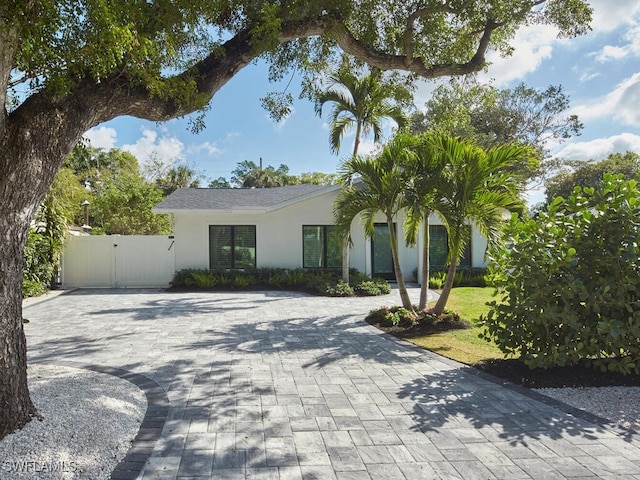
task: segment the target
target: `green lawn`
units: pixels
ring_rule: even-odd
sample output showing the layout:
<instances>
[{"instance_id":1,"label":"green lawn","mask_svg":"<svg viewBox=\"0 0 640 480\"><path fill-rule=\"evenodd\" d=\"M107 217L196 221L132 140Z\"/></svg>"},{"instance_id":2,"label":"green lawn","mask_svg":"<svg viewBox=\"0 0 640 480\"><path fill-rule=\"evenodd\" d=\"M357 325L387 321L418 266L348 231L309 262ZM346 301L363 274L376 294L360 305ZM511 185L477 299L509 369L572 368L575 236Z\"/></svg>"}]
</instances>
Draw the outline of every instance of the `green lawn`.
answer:
<instances>
[{"instance_id":1,"label":"green lawn","mask_svg":"<svg viewBox=\"0 0 640 480\"><path fill-rule=\"evenodd\" d=\"M443 333L411 338L407 340L417 345L444 356L466 364L474 364L484 360L503 358L503 355L494 344L478 338L481 328L475 327L464 330L455 330ZM459 287L452 290L446 307L459 313L461 317L473 322L479 318L481 314L488 312L490 308L486 306L486 302L493 300L492 294L494 289L488 287L484 288L472 287Z\"/></svg>"}]
</instances>

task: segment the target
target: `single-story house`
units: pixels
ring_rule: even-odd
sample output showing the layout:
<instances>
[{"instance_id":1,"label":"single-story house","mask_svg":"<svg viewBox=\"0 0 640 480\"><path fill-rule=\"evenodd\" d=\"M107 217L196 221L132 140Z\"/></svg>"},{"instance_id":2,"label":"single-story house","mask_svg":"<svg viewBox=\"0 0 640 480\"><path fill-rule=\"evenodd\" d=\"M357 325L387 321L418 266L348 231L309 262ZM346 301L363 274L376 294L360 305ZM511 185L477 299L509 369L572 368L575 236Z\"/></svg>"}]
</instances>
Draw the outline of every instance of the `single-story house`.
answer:
<instances>
[{"instance_id":1,"label":"single-story house","mask_svg":"<svg viewBox=\"0 0 640 480\"><path fill-rule=\"evenodd\" d=\"M257 267L304 268L340 268L342 252L341 240L335 233L333 213L334 200L341 187L305 184L278 188L238 189L185 188L177 190L152 209L154 213L170 215L173 224L175 271L187 268L253 268ZM364 230L356 218L352 226L353 245L349 256L350 266L374 277L394 278L387 224L381 214L372 239L365 238ZM444 266L447 250L446 230L435 214L431 219L430 259L432 266ZM421 235L418 245L409 248L400 241L399 254L402 269L407 280L412 279L415 271L420 271L423 239ZM461 264L470 267L485 267L486 239L472 227L470 243ZM403 218L398 218L396 224L402 239Z\"/></svg>"}]
</instances>

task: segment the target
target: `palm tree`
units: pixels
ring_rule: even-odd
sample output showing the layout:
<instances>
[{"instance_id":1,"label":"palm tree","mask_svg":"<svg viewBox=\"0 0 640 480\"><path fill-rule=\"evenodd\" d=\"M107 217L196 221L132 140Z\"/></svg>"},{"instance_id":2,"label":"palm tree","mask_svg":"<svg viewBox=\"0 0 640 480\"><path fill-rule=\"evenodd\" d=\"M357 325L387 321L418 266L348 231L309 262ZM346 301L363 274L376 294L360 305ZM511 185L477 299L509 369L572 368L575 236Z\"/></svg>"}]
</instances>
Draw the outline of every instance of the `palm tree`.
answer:
<instances>
[{"instance_id":1,"label":"palm tree","mask_svg":"<svg viewBox=\"0 0 640 480\"><path fill-rule=\"evenodd\" d=\"M342 139L348 130L355 127L355 136L353 152L353 156L357 155L362 136L373 132L375 142L379 142L382 135L382 120L389 117L396 122L399 128L403 128L407 123L407 119L399 105L389 100L393 98L398 99L400 90L392 85L381 80L382 72L374 69L369 75L359 78L354 75L348 67L343 67L331 76L332 86L327 90L316 95L316 113L321 117L324 104L330 101L334 105L331 116L330 148L335 153L339 152ZM343 281L349 283L349 247L346 237L343 243L342 268ZM352 180L350 176L345 178L346 185L351 185Z\"/></svg>"},{"instance_id":2,"label":"palm tree","mask_svg":"<svg viewBox=\"0 0 640 480\"><path fill-rule=\"evenodd\" d=\"M186 165L173 165L163 176L156 179L156 184L162 191L165 197L172 193L179 188L198 188L200 185L200 181L199 174L192 168Z\"/></svg>"},{"instance_id":3,"label":"palm tree","mask_svg":"<svg viewBox=\"0 0 640 480\"><path fill-rule=\"evenodd\" d=\"M354 156L345 162L342 169L342 178L345 180L358 174L362 182L355 185L348 185L338 193L334 206L334 215L337 227L350 244L350 230L352 222L359 214L363 221L365 233L370 239L374 233L375 216L379 211L384 214L389 231L394 270L403 307L409 309L413 308L405 285L398 254L398 241L393 222L397 212L404 207L405 173L403 166L415 162L415 138L401 133L383 147L382 153L373 158Z\"/></svg>"},{"instance_id":4,"label":"palm tree","mask_svg":"<svg viewBox=\"0 0 640 480\"><path fill-rule=\"evenodd\" d=\"M488 240L490 245L494 244L498 239L505 212L522 209L523 203L518 197L521 185L514 176L508 173L508 168L521 161L535 161L535 156L530 148L522 145L508 144L484 150L471 141L446 135L435 135L430 138L431 148L435 156L445 165L438 189L438 211L447 229L449 252L448 259L449 265L445 282L440 296L434 308L434 313L439 314L443 312L453 285L457 265L466 247L469 224L473 223Z\"/></svg>"},{"instance_id":5,"label":"palm tree","mask_svg":"<svg viewBox=\"0 0 640 480\"><path fill-rule=\"evenodd\" d=\"M423 309L427 308L428 297L429 275L430 226L429 219L431 214L438 211L440 198L438 194L438 186L442 180L443 160L442 155L435 155L426 135L420 141L414 163L406 166L407 182L405 196L406 211L405 232L405 240L408 245L415 245L417 241L418 231L421 224L423 228L423 259L421 267L422 275L422 281L418 308Z\"/></svg>"}]
</instances>

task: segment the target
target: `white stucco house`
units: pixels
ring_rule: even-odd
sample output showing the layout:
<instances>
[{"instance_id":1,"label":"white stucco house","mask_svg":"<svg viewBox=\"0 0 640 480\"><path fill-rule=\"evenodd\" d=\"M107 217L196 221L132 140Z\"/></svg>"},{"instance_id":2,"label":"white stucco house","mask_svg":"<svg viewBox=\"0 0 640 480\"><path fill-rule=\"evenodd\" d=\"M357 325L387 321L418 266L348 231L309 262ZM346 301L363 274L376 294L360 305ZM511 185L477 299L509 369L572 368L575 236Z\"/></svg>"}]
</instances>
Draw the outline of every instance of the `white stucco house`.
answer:
<instances>
[{"instance_id":1,"label":"white stucco house","mask_svg":"<svg viewBox=\"0 0 640 480\"><path fill-rule=\"evenodd\" d=\"M275 188L253 189L230 189L186 188L175 191L153 209L153 213L170 215L173 224L175 271L190 268L258 268L263 267L298 268L341 268L341 242L333 227L333 202L341 186L322 186L305 184ZM366 239L363 229L356 219L352 226L353 245L350 252L350 266L372 276L379 276L390 279L394 278L388 236L388 227L381 215L374 238ZM431 261L433 266L444 265L447 249L446 232L435 215L431 220ZM472 228L470 244L462 264L474 267L485 267L486 239ZM421 237L417 246L408 248L401 242L399 253L402 271L409 281L421 263ZM401 228L405 219L398 217L396 227Z\"/></svg>"}]
</instances>

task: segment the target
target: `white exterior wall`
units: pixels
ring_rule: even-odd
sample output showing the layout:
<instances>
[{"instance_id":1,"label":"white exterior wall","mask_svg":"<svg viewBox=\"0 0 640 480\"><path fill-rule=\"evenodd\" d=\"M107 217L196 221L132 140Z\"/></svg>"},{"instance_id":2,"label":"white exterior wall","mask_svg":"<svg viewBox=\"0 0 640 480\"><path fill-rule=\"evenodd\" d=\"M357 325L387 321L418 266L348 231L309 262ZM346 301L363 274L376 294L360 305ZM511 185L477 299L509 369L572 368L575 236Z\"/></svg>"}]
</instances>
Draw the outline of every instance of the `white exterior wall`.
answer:
<instances>
[{"instance_id":1,"label":"white exterior wall","mask_svg":"<svg viewBox=\"0 0 640 480\"><path fill-rule=\"evenodd\" d=\"M302 240L302 225L330 225L334 224L333 213L333 203L337 190L326 194L295 203L271 212L238 212L176 213L174 219L175 251L175 265L176 271L187 268L209 268L209 225L256 225L256 267L301 268L303 263ZM372 273L371 254L371 241L365 238L361 223L357 219L352 226L353 245L350 252L350 266L368 275ZM417 247L406 247L402 230L405 218L401 213L396 221L399 237L399 256L405 279L410 280L421 259L422 233ZM472 266L484 267L484 251L486 247L486 240L474 228L472 236ZM431 224L442 224L435 214L430 220ZM386 223L384 216L379 215L375 222Z\"/></svg>"}]
</instances>

